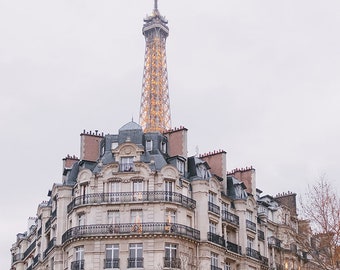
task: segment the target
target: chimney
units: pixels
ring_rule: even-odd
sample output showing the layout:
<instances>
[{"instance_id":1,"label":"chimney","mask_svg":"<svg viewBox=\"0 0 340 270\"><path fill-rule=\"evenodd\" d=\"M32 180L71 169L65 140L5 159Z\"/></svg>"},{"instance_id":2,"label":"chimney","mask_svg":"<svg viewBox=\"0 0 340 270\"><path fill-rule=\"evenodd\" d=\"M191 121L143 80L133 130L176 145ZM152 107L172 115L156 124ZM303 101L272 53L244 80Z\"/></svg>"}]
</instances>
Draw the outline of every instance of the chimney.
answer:
<instances>
[{"instance_id":1,"label":"chimney","mask_svg":"<svg viewBox=\"0 0 340 270\"><path fill-rule=\"evenodd\" d=\"M170 157L177 156L181 156L185 158L187 158L187 133L188 129L185 129L187 128L180 126L182 127L172 129L164 133L168 140L168 144L167 151Z\"/></svg>"},{"instance_id":2,"label":"chimney","mask_svg":"<svg viewBox=\"0 0 340 270\"><path fill-rule=\"evenodd\" d=\"M297 212L296 197L297 194L289 191L286 193L284 193L276 195L275 199L278 203L283 205L289 208L292 216L297 216Z\"/></svg>"},{"instance_id":3,"label":"chimney","mask_svg":"<svg viewBox=\"0 0 340 270\"><path fill-rule=\"evenodd\" d=\"M220 150L218 151L211 152L199 156L200 158L208 163L211 169L210 168L211 173L216 175L221 178L223 178L224 182L226 179L226 153L224 150Z\"/></svg>"},{"instance_id":4,"label":"chimney","mask_svg":"<svg viewBox=\"0 0 340 270\"><path fill-rule=\"evenodd\" d=\"M91 161L94 162L98 160L100 155L100 143L103 137L103 133L99 134L97 129L95 132L86 132L84 129L83 133L80 134L81 138L80 161L81 160Z\"/></svg>"},{"instance_id":5,"label":"chimney","mask_svg":"<svg viewBox=\"0 0 340 270\"><path fill-rule=\"evenodd\" d=\"M256 176L255 169L251 166L252 167L248 167L239 169L235 169L227 174L229 175L227 176L232 176L234 177L245 184L247 193L250 194L252 194L255 198L256 196Z\"/></svg>"}]
</instances>

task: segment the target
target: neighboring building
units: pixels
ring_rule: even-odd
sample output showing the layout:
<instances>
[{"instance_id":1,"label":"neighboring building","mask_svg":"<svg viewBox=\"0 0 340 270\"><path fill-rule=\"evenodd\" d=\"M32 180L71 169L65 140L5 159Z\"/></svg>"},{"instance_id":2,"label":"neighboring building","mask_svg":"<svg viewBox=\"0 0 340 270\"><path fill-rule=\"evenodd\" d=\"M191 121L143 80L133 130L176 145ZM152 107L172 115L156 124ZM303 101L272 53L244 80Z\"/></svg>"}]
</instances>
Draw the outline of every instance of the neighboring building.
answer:
<instances>
[{"instance_id":1,"label":"neighboring building","mask_svg":"<svg viewBox=\"0 0 340 270\"><path fill-rule=\"evenodd\" d=\"M142 126L132 121L120 128L117 134L108 134L85 132L81 134L81 157L68 156L63 159L62 182L54 185L48 194L51 200L39 204L36 217L30 218L28 232L17 234L17 240L12 247L12 270L57 270L128 269L205 269L218 270L293 269L298 270L307 269L308 257L293 240L290 233L297 233L299 222L297 218L295 194L289 193L276 196L261 196L261 191L256 188L255 168L236 169L228 174L226 167L226 152L221 150L198 156L187 156L187 129L183 127L163 131L170 122L170 112L167 107L159 112L150 109L151 118L144 118ZM154 14L147 18L143 30L148 42L159 42L149 31L153 29L163 31L161 36L165 41L168 29L158 11L156 0ZM153 106L154 100L145 98L141 105ZM157 77L164 81L166 69L156 69L163 74ZM167 121L152 121L163 113ZM168 103L167 81L162 90ZM159 57L165 57L163 43ZM148 75L153 71L144 71L144 83ZM148 114L147 106L141 111L144 116ZM149 58L152 46L147 44ZM147 91L157 91L151 85Z\"/></svg>"}]
</instances>

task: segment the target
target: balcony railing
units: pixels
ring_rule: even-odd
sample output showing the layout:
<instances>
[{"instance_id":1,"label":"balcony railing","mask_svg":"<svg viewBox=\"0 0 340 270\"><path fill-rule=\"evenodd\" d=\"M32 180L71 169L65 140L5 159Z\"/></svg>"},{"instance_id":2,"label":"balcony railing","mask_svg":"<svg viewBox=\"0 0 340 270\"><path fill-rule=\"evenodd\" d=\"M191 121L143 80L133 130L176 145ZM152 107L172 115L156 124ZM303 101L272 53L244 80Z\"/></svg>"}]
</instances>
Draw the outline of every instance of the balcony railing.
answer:
<instances>
[{"instance_id":1,"label":"balcony railing","mask_svg":"<svg viewBox=\"0 0 340 270\"><path fill-rule=\"evenodd\" d=\"M33 259L33 266L34 266L39 263L40 259L40 254L36 255Z\"/></svg>"},{"instance_id":2,"label":"balcony railing","mask_svg":"<svg viewBox=\"0 0 340 270\"><path fill-rule=\"evenodd\" d=\"M143 262L144 258L140 258L136 257L137 258L128 258L128 268L143 268Z\"/></svg>"},{"instance_id":3,"label":"balcony railing","mask_svg":"<svg viewBox=\"0 0 340 270\"><path fill-rule=\"evenodd\" d=\"M45 226L45 232L46 232L50 229L51 225L52 219L51 217L46 221Z\"/></svg>"},{"instance_id":4,"label":"balcony railing","mask_svg":"<svg viewBox=\"0 0 340 270\"><path fill-rule=\"evenodd\" d=\"M56 241L56 237L53 238L48 242L47 247L43 254L44 259L50 251L54 248Z\"/></svg>"},{"instance_id":5,"label":"balcony railing","mask_svg":"<svg viewBox=\"0 0 340 270\"><path fill-rule=\"evenodd\" d=\"M197 230L187 226L175 223L159 222L161 223L137 223L111 224L107 224L89 225L79 226L71 228L64 233L62 237L62 242L64 243L69 240L80 237L84 237L102 235L129 235L134 234L139 235L162 234L168 234L182 236L189 238L193 240L200 240L200 232Z\"/></svg>"},{"instance_id":6,"label":"balcony railing","mask_svg":"<svg viewBox=\"0 0 340 270\"><path fill-rule=\"evenodd\" d=\"M230 223L238 226L239 224L239 217L236 215L229 212L225 210L222 210L222 221L226 221Z\"/></svg>"},{"instance_id":7,"label":"balcony railing","mask_svg":"<svg viewBox=\"0 0 340 270\"><path fill-rule=\"evenodd\" d=\"M57 209L53 210L55 211L52 211L51 215L51 219L55 218L57 214Z\"/></svg>"},{"instance_id":8,"label":"balcony railing","mask_svg":"<svg viewBox=\"0 0 340 270\"><path fill-rule=\"evenodd\" d=\"M253 222L249 220L246 220L246 228L255 232L256 232L256 224Z\"/></svg>"},{"instance_id":9,"label":"balcony railing","mask_svg":"<svg viewBox=\"0 0 340 270\"><path fill-rule=\"evenodd\" d=\"M88 194L76 197L72 201L67 208L68 213L76 207L80 205L97 204L105 203L116 204L131 202L168 202L178 203L187 208L192 209L196 207L196 201L183 195L179 193L174 192L158 191L141 191L139 192L128 192L106 193L100 193Z\"/></svg>"},{"instance_id":10,"label":"balcony railing","mask_svg":"<svg viewBox=\"0 0 340 270\"><path fill-rule=\"evenodd\" d=\"M71 262L71 270L84 270L84 260L79 260Z\"/></svg>"},{"instance_id":11,"label":"balcony railing","mask_svg":"<svg viewBox=\"0 0 340 270\"><path fill-rule=\"evenodd\" d=\"M226 245L227 249L228 250L235 253L242 254L241 250L241 246L239 246L234 243L228 241L226 242L227 246Z\"/></svg>"},{"instance_id":12,"label":"balcony railing","mask_svg":"<svg viewBox=\"0 0 340 270\"><path fill-rule=\"evenodd\" d=\"M33 269L33 265L30 265L30 266L25 269L27 270L32 270Z\"/></svg>"},{"instance_id":13,"label":"balcony railing","mask_svg":"<svg viewBox=\"0 0 340 270\"><path fill-rule=\"evenodd\" d=\"M217 205L211 202L208 202L208 211L212 212L218 215L220 215L220 207Z\"/></svg>"},{"instance_id":14,"label":"balcony railing","mask_svg":"<svg viewBox=\"0 0 340 270\"><path fill-rule=\"evenodd\" d=\"M260 230L256 231L258 232L258 240L264 241L265 240L264 231Z\"/></svg>"},{"instance_id":15,"label":"balcony railing","mask_svg":"<svg viewBox=\"0 0 340 270\"><path fill-rule=\"evenodd\" d=\"M225 239L222 237L218 235L211 232L208 232L207 235L208 241L215 243L221 246L226 247Z\"/></svg>"},{"instance_id":16,"label":"balcony railing","mask_svg":"<svg viewBox=\"0 0 340 270\"><path fill-rule=\"evenodd\" d=\"M26 250L23 255L24 259L25 258L33 251L36 246L36 241L34 241Z\"/></svg>"},{"instance_id":17,"label":"balcony railing","mask_svg":"<svg viewBox=\"0 0 340 270\"><path fill-rule=\"evenodd\" d=\"M12 256L12 263L14 263L18 261L20 261L24 259L24 254L22 253L18 253L20 254L16 254Z\"/></svg>"},{"instance_id":18,"label":"balcony railing","mask_svg":"<svg viewBox=\"0 0 340 270\"><path fill-rule=\"evenodd\" d=\"M134 167L134 163L121 163L120 165L119 163L119 168L120 172L133 172L135 170Z\"/></svg>"},{"instance_id":19,"label":"balcony railing","mask_svg":"<svg viewBox=\"0 0 340 270\"><path fill-rule=\"evenodd\" d=\"M114 258L116 259L104 259L104 269L108 269L119 268L119 260L120 262L119 258Z\"/></svg>"},{"instance_id":20,"label":"balcony railing","mask_svg":"<svg viewBox=\"0 0 340 270\"><path fill-rule=\"evenodd\" d=\"M180 269L181 267L181 262L180 258L169 258L165 257L164 260L164 268L169 268L173 269L173 268L177 269L176 268Z\"/></svg>"},{"instance_id":21,"label":"balcony railing","mask_svg":"<svg viewBox=\"0 0 340 270\"><path fill-rule=\"evenodd\" d=\"M212 265L211 266L211 270L222 270L222 268Z\"/></svg>"},{"instance_id":22,"label":"balcony railing","mask_svg":"<svg viewBox=\"0 0 340 270\"><path fill-rule=\"evenodd\" d=\"M42 227L40 227L37 232L37 237L40 237L42 233Z\"/></svg>"},{"instance_id":23,"label":"balcony railing","mask_svg":"<svg viewBox=\"0 0 340 270\"><path fill-rule=\"evenodd\" d=\"M268 242L269 246L275 247L277 248L281 248L281 243L282 241L277 238L273 236L272 236L268 238Z\"/></svg>"},{"instance_id":24,"label":"balcony railing","mask_svg":"<svg viewBox=\"0 0 340 270\"><path fill-rule=\"evenodd\" d=\"M262 258L260 252L248 247L246 249L247 256L254 258L258 260L262 260Z\"/></svg>"}]
</instances>

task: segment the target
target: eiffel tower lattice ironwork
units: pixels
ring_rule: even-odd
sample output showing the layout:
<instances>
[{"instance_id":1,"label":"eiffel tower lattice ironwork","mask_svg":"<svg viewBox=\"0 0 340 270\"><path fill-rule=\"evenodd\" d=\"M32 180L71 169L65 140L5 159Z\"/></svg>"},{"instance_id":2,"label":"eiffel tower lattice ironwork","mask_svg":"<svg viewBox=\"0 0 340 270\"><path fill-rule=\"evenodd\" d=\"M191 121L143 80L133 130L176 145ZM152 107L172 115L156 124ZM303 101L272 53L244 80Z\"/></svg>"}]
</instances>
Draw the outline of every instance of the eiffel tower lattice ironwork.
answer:
<instances>
[{"instance_id":1,"label":"eiffel tower lattice ironwork","mask_svg":"<svg viewBox=\"0 0 340 270\"><path fill-rule=\"evenodd\" d=\"M140 124L143 128L144 132L163 132L171 128L171 121L170 104L168 84L167 66L166 57L166 39L169 33L169 29L167 25L167 20L159 13L157 0L155 0L153 14L144 18L143 33L146 42L142 91L140 111Z\"/></svg>"}]
</instances>

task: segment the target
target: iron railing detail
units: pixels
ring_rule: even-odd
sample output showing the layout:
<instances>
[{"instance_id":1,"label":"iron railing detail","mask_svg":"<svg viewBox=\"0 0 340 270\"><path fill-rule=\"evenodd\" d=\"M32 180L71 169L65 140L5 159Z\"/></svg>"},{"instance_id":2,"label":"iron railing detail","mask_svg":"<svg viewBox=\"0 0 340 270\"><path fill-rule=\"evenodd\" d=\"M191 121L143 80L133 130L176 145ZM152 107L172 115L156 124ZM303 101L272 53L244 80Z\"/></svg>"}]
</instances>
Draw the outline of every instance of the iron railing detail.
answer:
<instances>
[{"instance_id":1,"label":"iron railing detail","mask_svg":"<svg viewBox=\"0 0 340 270\"><path fill-rule=\"evenodd\" d=\"M62 237L62 242L64 243L69 240L80 237L94 236L101 235L129 235L134 234L138 235L161 234L168 234L181 236L189 238L195 240L200 240L200 232L197 230L192 228L185 225L174 223L160 222L158 223L138 223L110 224L105 224L89 225L79 226L71 228L64 233Z\"/></svg>"},{"instance_id":2,"label":"iron railing detail","mask_svg":"<svg viewBox=\"0 0 340 270\"><path fill-rule=\"evenodd\" d=\"M84 270L84 260L77 260L72 262L71 263L71 270Z\"/></svg>"},{"instance_id":3,"label":"iron railing detail","mask_svg":"<svg viewBox=\"0 0 340 270\"><path fill-rule=\"evenodd\" d=\"M20 261L24 259L24 254L23 253L19 253L12 256L12 263L14 263L18 261Z\"/></svg>"},{"instance_id":4,"label":"iron railing detail","mask_svg":"<svg viewBox=\"0 0 340 270\"><path fill-rule=\"evenodd\" d=\"M44 259L50 251L54 248L56 241L56 237L53 238L48 242L47 247L44 252L43 255Z\"/></svg>"},{"instance_id":5,"label":"iron railing detail","mask_svg":"<svg viewBox=\"0 0 340 270\"><path fill-rule=\"evenodd\" d=\"M128 268L143 268L143 264L144 258L134 257L136 258L128 258Z\"/></svg>"},{"instance_id":6,"label":"iron railing detail","mask_svg":"<svg viewBox=\"0 0 340 270\"><path fill-rule=\"evenodd\" d=\"M215 243L221 246L226 247L225 239L222 237L218 235L211 232L208 232L208 241Z\"/></svg>"},{"instance_id":7,"label":"iron railing detail","mask_svg":"<svg viewBox=\"0 0 340 270\"><path fill-rule=\"evenodd\" d=\"M212 212L218 215L220 215L220 207L217 205L211 202L208 202L208 211Z\"/></svg>"},{"instance_id":8,"label":"iron railing detail","mask_svg":"<svg viewBox=\"0 0 340 270\"><path fill-rule=\"evenodd\" d=\"M24 259L25 258L33 251L36 246L36 241L32 242L31 244L26 250L23 255Z\"/></svg>"},{"instance_id":9,"label":"iron railing detail","mask_svg":"<svg viewBox=\"0 0 340 270\"><path fill-rule=\"evenodd\" d=\"M112 259L104 259L104 269L108 269L119 268L119 262L120 262L119 258L116 258Z\"/></svg>"},{"instance_id":10,"label":"iron railing detail","mask_svg":"<svg viewBox=\"0 0 340 270\"><path fill-rule=\"evenodd\" d=\"M222 221L226 221L230 223L238 226L239 224L239 217L236 215L225 210L222 210Z\"/></svg>"},{"instance_id":11,"label":"iron railing detail","mask_svg":"<svg viewBox=\"0 0 340 270\"><path fill-rule=\"evenodd\" d=\"M239 246L236 244L229 241L227 241L226 244L227 250L228 250L235 253L240 254L242 254L241 250L241 246Z\"/></svg>"},{"instance_id":12,"label":"iron railing detail","mask_svg":"<svg viewBox=\"0 0 340 270\"><path fill-rule=\"evenodd\" d=\"M176 268L180 269L181 267L181 259L179 258L174 258L164 257L164 266L165 268L169 268L173 269L173 268L177 269Z\"/></svg>"},{"instance_id":13,"label":"iron railing detail","mask_svg":"<svg viewBox=\"0 0 340 270\"><path fill-rule=\"evenodd\" d=\"M256 232L256 224L253 222L249 220L246 220L246 228L252 231Z\"/></svg>"},{"instance_id":14,"label":"iron railing detail","mask_svg":"<svg viewBox=\"0 0 340 270\"><path fill-rule=\"evenodd\" d=\"M98 204L105 203L116 204L132 202L169 202L178 203L187 208L192 209L196 207L196 201L179 193L174 192L160 191L141 191L139 192L127 192L105 193L97 193L82 195L74 198L68 206L67 209L68 213L72 211L76 207L81 205Z\"/></svg>"}]
</instances>

